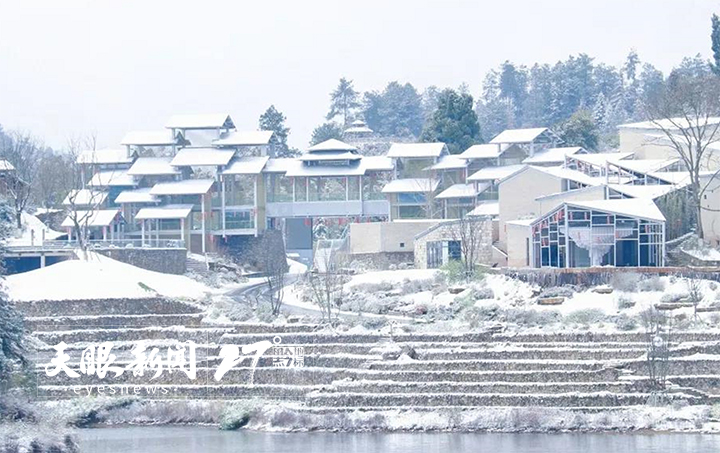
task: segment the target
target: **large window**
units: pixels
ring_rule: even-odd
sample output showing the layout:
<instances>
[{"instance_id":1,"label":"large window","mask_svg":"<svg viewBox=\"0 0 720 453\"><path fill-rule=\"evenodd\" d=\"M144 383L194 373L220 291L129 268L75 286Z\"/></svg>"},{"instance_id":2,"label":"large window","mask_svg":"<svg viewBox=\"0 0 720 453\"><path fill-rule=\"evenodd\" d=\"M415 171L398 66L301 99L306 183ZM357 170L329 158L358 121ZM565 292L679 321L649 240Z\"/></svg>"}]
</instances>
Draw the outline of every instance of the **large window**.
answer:
<instances>
[{"instance_id":1,"label":"large window","mask_svg":"<svg viewBox=\"0 0 720 453\"><path fill-rule=\"evenodd\" d=\"M267 202L293 202L293 180L291 177L287 177L281 174L267 174L266 184Z\"/></svg>"}]
</instances>

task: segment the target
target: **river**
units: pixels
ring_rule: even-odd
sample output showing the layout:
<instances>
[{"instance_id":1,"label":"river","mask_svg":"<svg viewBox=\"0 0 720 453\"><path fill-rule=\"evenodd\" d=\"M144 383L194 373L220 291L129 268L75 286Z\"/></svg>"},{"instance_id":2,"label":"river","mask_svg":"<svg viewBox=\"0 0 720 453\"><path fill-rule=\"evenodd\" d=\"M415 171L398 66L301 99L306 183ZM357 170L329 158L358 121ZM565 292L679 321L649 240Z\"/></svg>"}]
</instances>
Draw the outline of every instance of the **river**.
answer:
<instances>
[{"instance_id":1,"label":"river","mask_svg":"<svg viewBox=\"0 0 720 453\"><path fill-rule=\"evenodd\" d=\"M686 434L602 434L515 434L469 433L275 433L244 431L227 432L210 427L189 426L185 427L130 427L85 429L78 432L82 453L193 453L208 452L217 453L240 452L267 453L299 452L354 453L386 452L391 453L441 452L544 453L597 453L620 452L645 453L653 452L692 453L715 453L720 451L720 435Z\"/></svg>"}]
</instances>

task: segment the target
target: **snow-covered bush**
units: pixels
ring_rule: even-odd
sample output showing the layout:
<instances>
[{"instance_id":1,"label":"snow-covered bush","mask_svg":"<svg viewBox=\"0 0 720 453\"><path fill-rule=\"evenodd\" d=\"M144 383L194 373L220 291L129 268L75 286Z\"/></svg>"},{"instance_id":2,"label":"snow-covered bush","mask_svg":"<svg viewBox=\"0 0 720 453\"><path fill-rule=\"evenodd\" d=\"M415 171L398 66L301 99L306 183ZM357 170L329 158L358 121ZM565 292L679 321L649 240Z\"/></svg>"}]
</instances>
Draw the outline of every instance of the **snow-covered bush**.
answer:
<instances>
[{"instance_id":1,"label":"snow-covered bush","mask_svg":"<svg viewBox=\"0 0 720 453\"><path fill-rule=\"evenodd\" d=\"M564 297L568 298L573 296L580 289L570 285L564 285L566 286L551 287L544 289L540 295L541 298L549 298Z\"/></svg>"},{"instance_id":2,"label":"snow-covered bush","mask_svg":"<svg viewBox=\"0 0 720 453\"><path fill-rule=\"evenodd\" d=\"M690 294L683 292L668 292L661 296L660 302L665 303L675 303L688 298Z\"/></svg>"},{"instance_id":3,"label":"snow-covered bush","mask_svg":"<svg viewBox=\"0 0 720 453\"><path fill-rule=\"evenodd\" d=\"M638 323L636 319L632 317L625 314L620 314L614 320L615 324L619 330L624 331L630 331L634 330L638 327Z\"/></svg>"},{"instance_id":4,"label":"snow-covered bush","mask_svg":"<svg viewBox=\"0 0 720 453\"><path fill-rule=\"evenodd\" d=\"M618 295L615 297L615 301L618 308L620 310L628 309L634 307L636 303L634 299L631 297L627 295Z\"/></svg>"},{"instance_id":5,"label":"snow-covered bush","mask_svg":"<svg viewBox=\"0 0 720 453\"><path fill-rule=\"evenodd\" d=\"M658 276L647 276L639 281L637 289L642 292L659 291L665 291L665 284L662 278Z\"/></svg>"},{"instance_id":6,"label":"snow-covered bush","mask_svg":"<svg viewBox=\"0 0 720 453\"><path fill-rule=\"evenodd\" d=\"M612 277L610 284L615 290L629 292L633 292L637 291L641 278L640 274L628 272L615 272Z\"/></svg>"},{"instance_id":7,"label":"snow-covered bush","mask_svg":"<svg viewBox=\"0 0 720 453\"><path fill-rule=\"evenodd\" d=\"M246 400L244 401L233 401L226 404L220 417L220 430L235 430L245 426L256 411L260 404L255 400Z\"/></svg>"},{"instance_id":8,"label":"snow-covered bush","mask_svg":"<svg viewBox=\"0 0 720 453\"><path fill-rule=\"evenodd\" d=\"M509 309L504 311L505 318L507 322L516 324L520 326L545 326L557 323L563 318L559 311L555 310L516 309Z\"/></svg>"},{"instance_id":9,"label":"snow-covered bush","mask_svg":"<svg viewBox=\"0 0 720 453\"><path fill-rule=\"evenodd\" d=\"M602 322L605 318L605 314L602 310L598 309L584 309L580 310L577 310L570 313L565 316L564 321L565 323L572 324L589 325L595 323Z\"/></svg>"}]
</instances>

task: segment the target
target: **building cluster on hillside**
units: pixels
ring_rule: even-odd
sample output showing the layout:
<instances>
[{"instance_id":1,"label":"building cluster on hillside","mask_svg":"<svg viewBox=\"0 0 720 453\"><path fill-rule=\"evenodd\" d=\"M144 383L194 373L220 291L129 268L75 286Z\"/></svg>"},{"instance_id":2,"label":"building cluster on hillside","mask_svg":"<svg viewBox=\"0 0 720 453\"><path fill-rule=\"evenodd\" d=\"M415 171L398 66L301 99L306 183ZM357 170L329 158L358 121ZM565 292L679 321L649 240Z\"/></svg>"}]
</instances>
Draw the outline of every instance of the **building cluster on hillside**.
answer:
<instances>
[{"instance_id":1,"label":"building cluster on hillside","mask_svg":"<svg viewBox=\"0 0 720 453\"><path fill-rule=\"evenodd\" d=\"M318 239L335 239L352 257L393 262L415 261L415 267L437 267L464 254L457 225L470 219L474 231L482 232L476 260L487 265L522 267L664 266L666 242L688 232L686 192L690 177L682 162L667 145L654 122L626 124L619 127L620 147L612 152L592 153L580 147L564 147L559 137L548 128L506 130L485 144L474 145L460 154L451 155L444 143L393 143L382 156L361 153L361 144L372 143L373 132L361 122L353 123L341 140L331 139L310 147L297 158L277 158L273 153L272 131L238 131L228 114L173 116L160 131L127 133L119 148L84 151L77 160L83 167L85 184L64 201L70 210L90 212L86 226L95 238L110 241L130 238L145 244L181 239L191 251L204 254L226 249L240 254L268 228L282 231L287 250L310 262ZM716 243L720 237L720 216L713 210L702 219L708 239ZM704 202L710 208L720 208L717 184L707 192ZM70 214L63 224L72 238L76 225ZM705 166L708 179L718 167L711 158Z\"/></svg>"}]
</instances>

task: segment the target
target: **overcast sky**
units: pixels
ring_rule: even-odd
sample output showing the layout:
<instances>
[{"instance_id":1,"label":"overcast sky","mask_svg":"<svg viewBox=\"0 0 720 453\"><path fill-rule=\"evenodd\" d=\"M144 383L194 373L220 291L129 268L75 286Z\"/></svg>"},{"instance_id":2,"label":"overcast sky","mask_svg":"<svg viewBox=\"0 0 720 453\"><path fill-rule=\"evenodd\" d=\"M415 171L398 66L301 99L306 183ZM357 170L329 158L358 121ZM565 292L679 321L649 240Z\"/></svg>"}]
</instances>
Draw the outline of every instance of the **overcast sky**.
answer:
<instances>
[{"instance_id":1,"label":"overcast sky","mask_svg":"<svg viewBox=\"0 0 720 453\"><path fill-rule=\"evenodd\" d=\"M56 148L64 145L68 137L96 132L101 146L116 146L126 131L160 129L172 113L230 113L238 129L256 129L258 116L272 103L287 116L291 145L305 148L313 128L325 119L329 93L342 75L354 80L357 90L381 89L389 80L409 81L421 90L430 85L456 87L465 81L477 95L485 72L508 59L521 64L551 63L582 51L607 64L621 64L630 49L635 47L643 61L649 61L665 72L687 55L710 56L710 15L720 11L720 2L704 0L569 0L425 1L421 0L291 1L146 1L0 0L0 123L6 128L20 128L34 133Z\"/></svg>"}]
</instances>

